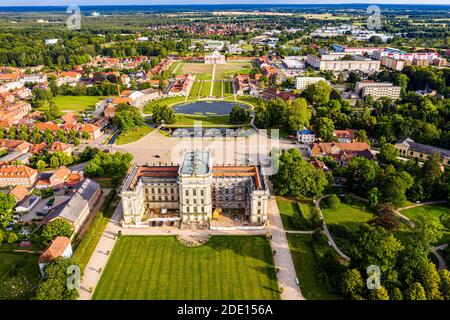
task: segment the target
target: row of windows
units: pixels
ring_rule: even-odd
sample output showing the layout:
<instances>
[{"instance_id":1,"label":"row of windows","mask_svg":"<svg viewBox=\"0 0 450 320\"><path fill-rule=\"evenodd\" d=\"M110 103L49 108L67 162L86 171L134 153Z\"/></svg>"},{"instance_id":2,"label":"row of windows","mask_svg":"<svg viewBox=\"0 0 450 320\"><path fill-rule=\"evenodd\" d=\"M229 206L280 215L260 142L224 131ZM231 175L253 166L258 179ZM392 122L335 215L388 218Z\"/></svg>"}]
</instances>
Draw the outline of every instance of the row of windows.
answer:
<instances>
[{"instance_id":1,"label":"row of windows","mask_svg":"<svg viewBox=\"0 0 450 320\"><path fill-rule=\"evenodd\" d=\"M147 196L146 199L148 201L161 201L165 202L170 201L177 201L179 200L177 196Z\"/></svg>"},{"instance_id":2,"label":"row of windows","mask_svg":"<svg viewBox=\"0 0 450 320\"><path fill-rule=\"evenodd\" d=\"M186 207L186 213L204 213L205 211L205 207L201 206L203 207L196 207L190 208L192 207Z\"/></svg>"},{"instance_id":3,"label":"row of windows","mask_svg":"<svg viewBox=\"0 0 450 320\"><path fill-rule=\"evenodd\" d=\"M192 200L192 204L196 205L197 203L197 199L195 198L191 199L189 198L185 198L185 204L189 205L191 201L189 200ZM204 204L204 198L201 198L200 200L200 204Z\"/></svg>"},{"instance_id":4,"label":"row of windows","mask_svg":"<svg viewBox=\"0 0 450 320\"><path fill-rule=\"evenodd\" d=\"M168 193L173 194L177 193L177 188L170 188L164 187L166 188L149 188L145 189L146 194L152 193L155 194L159 194L163 193L167 194Z\"/></svg>"},{"instance_id":5,"label":"row of windows","mask_svg":"<svg viewBox=\"0 0 450 320\"><path fill-rule=\"evenodd\" d=\"M201 189L197 193L197 189L191 189L192 191L192 196L197 196L199 194L200 196L204 196L205 194L205 190ZM190 189L186 189L185 192L185 196L189 196L190 194Z\"/></svg>"}]
</instances>

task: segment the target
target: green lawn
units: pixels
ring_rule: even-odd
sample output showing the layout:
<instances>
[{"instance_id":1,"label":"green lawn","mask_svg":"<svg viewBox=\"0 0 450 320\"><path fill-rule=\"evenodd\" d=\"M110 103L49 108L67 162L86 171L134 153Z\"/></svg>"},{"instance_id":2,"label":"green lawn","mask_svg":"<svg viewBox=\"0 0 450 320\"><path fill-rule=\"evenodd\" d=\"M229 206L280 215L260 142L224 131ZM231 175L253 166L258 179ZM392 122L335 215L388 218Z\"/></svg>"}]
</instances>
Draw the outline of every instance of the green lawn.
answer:
<instances>
[{"instance_id":1,"label":"green lawn","mask_svg":"<svg viewBox=\"0 0 450 320\"><path fill-rule=\"evenodd\" d=\"M439 244L450 243L450 230L444 227L442 223L444 217L450 216L450 208L444 204L432 204L434 205L429 205L417 207L401 211L402 214L413 220L420 215L429 215L443 227L443 236L439 242Z\"/></svg>"},{"instance_id":2,"label":"green lawn","mask_svg":"<svg viewBox=\"0 0 450 320\"><path fill-rule=\"evenodd\" d=\"M178 242L174 236L122 236L117 242L93 296L97 300L165 300L169 299L180 300L239 300L266 300L279 299L277 280L270 245L264 236L213 236L205 245L197 247L187 247Z\"/></svg>"},{"instance_id":3,"label":"green lawn","mask_svg":"<svg viewBox=\"0 0 450 320\"><path fill-rule=\"evenodd\" d=\"M24 253L0 252L0 300L7 300L12 299L16 300L29 299L34 295L34 289L39 281L40 272L39 272L37 255Z\"/></svg>"},{"instance_id":4,"label":"green lawn","mask_svg":"<svg viewBox=\"0 0 450 320\"><path fill-rule=\"evenodd\" d=\"M192 97L198 97L200 90L201 86L201 82L199 81L195 81L191 89L189 96Z\"/></svg>"},{"instance_id":5,"label":"green lawn","mask_svg":"<svg viewBox=\"0 0 450 320\"><path fill-rule=\"evenodd\" d=\"M211 88L212 82L210 81L203 81L203 82L200 94L203 97L209 97L211 92Z\"/></svg>"},{"instance_id":6,"label":"green lawn","mask_svg":"<svg viewBox=\"0 0 450 320\"><path fill-rule=\"evenodd\" d=\"M320 266L314 253L311 243L311 235L307 234L287 234L289 245L299 281L302 294L306 299L315 300L331 300L340 299L342 298L329 292L326 285L325 280L320 277L319 272ZM329 247L321 246L320 252L324 252L329 249Z\"/></svg>"},{"instance_id":7,"label":"green lawn","mask_svg":"<svg viewBox=\"0 0 450 320\"><path fill-rule=\"evenodd\" d=\"M203 126L230 126L229 119L229 115L210 115L206 116L202 115L178 114L176 114L176 121L172 126L181 126L185 125L190 126L194 125L194 121L201 121Z\"/></svg>"},{"instance_id":8,"label":"green lawn","mask_svg":"<svg viewBox=\"0 0 450 320\"><path fill-rule=\"evenodd\" d=\"M141 126L143 127L139 127L127 132L123 132L119 135L115 141L115 144L120 145L127 144L138 140L150 133L155 129L147 126Z\"/></svg>"},{"instance_id":9,"label":"green lawn","mask_svg":"<svg viewBox=\"0 0 450 320\"><path fill-rule=\"evenodd\" d=\"M324 219L328 226L334 224L343 225L349 228L350 230L355 231L359 228L360 225L372 219L374 215L370 212L364 210L365 204L358 200L354 199L352 204L341 203L335 208L322 208Z\"/></svg>"},{"instance_id":10,"label":"green lawn","mask_svg":"<svg viewBox=\"0 0 450 320\"><path fill-rule=\"evenodd\" d=\"M99 241L102 236L104 231L118 204L119 200L115 195L117 194L113 190L106 198L101 208L97 213L88 230L83 236L80 242L76 244L76 246L73 257L74 261L78 262L83 270L86 266Z\"/></svg>"},{"instance_id":11,"label":"green lawn","mask_svg":"<svg viewBox=\"0 0 450 320\"><path fill-rule=\"evenodd\" d=\"M87 111L93 111L96 103L104 99L106 97L90 96L56 96L53 100L61 111L72 111L77 113Z\"/></svg>"},{"instance_id":12,"label":"green lawn","mask_svg":"<svg viewBox=\"0 0 450 320\"><path fill-rule=\"evenodd\" d=\"M214 83L213 92L213 96L215 96L217 98L222 98L222 81L215 81Z\"/></svg>"},{"instance_id":13,"label":"green lawn","mask_svg":"<svg viewBox=\"0 0 450 320\"><path fill-rule=\"evenodd\" d=\"M233 85L231 81L225 81L224 84L224 96L232 95L233 93L233 87L232 87Z\"/></svg>"},{"instance_id":14,"label":"green lawn","mask_svg":"<svg viewBox=\"0 0 450 320\"><path fill-rule=\"evenodd\" d=\"M285 230L309 230L309 223L315 210L314 205L311 200L302 200L298 201L279 196L277 196L276 199L278 207L282 220ZM302 227L296 227L293 219L299 214L301 218L300 220Z\"/></svg>"}]
</instances>

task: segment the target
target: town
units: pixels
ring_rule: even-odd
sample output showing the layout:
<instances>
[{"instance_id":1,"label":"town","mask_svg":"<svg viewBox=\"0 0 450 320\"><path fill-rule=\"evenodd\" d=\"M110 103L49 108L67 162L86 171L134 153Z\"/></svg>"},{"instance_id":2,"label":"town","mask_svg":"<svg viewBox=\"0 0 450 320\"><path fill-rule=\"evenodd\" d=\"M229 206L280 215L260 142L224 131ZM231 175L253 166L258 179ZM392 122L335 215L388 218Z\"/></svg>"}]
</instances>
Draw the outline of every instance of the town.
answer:
<instances>
[{"instance_id":1,"label":"town","mask_svg":"<svg viewBox=\"0 0 450 320\"><path fill-rule=\"evenodd\" d=\"M448 10L425 6L417 12L394 6L382 11L380 28L371 28L364 4L348 9L344 6L293 7L198 8L194 5L177 12L169 8L139 12L82 7L80 29L69 29L65 10L27 12L26 8L0 12L0 270L0 300L446 300L450 300L450 37ZM75 266L82 271L78 288L66 287L66 269ZM367 288L369 266L380 268L380 286Z\"/></svg>"}]
</instances>

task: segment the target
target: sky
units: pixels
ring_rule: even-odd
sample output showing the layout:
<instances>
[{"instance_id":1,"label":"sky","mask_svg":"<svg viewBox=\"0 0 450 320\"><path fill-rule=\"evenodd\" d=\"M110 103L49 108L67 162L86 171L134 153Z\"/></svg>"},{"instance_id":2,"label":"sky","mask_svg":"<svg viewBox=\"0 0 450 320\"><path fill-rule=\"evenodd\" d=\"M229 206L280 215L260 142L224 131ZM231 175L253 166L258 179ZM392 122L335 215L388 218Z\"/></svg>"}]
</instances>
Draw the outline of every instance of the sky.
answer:
<instances>
[{"instance_id":1,"label":"sky","mask_svg":"<svg viewBox=\"0 0 450 320\"><path fill-rule=\"evenodd\" d=\"M368 0L127 0L46 0L42 0L38 1L32 0L0 0L0 6L34 6L75 5L131 5L135 4L142 5L152 5L164 4L168 5L175 4L282 4L325 4L354 3L394 4L450 4L450 0Z\"/></svg>"}]
</instances>

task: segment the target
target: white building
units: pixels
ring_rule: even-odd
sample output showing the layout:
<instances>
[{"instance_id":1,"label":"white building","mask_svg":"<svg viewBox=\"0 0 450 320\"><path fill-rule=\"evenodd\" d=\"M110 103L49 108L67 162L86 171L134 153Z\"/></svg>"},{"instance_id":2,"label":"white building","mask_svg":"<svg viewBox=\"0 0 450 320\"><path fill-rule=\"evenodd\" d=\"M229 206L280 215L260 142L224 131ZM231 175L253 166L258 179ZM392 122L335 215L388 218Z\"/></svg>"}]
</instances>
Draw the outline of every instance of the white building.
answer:
<instances>
[{"instance_id":1,"label":"white building","mask_svg":"<svg viewBox=\"0 0 450 320\"><path fill-rule=\"evenodd\" d=\"M132 168L121 189L121 196L123 209L124 225L148 225L154 222L208 222L216 211L229 212L233 215L239 215L251 224L258 225L263 225L267 220L269 192L262 167L253 165L243 166L213 166L210 151L195 151L185 153L180 166L145 166Z\"/></svg>"},{"instance_id":2,"label":"white building","mask_svg":"<svg viewBox=\"0 0 450 320\"><path fill-rule=\"evenodd\" d=\"M387 97L396 100L400 98L401 91L401 87L392 85L394 83L386 82L379 82L366 81L362 82L357 82L355 88L355 92L363 98L370 95L375 99L379 99L383 97Z\"/></svg>"},{"instance_id":3,"label":"white building","mask_svg":"<svg viewBox=\"0 0 450 320\"><path fill-rule=\"evenodd\" d=\"M310 130L306 129L301 130L297 131L297 139L300 143L304 144L308 144L312 143L316 141L316 137L314 132Z\"/></svg>"},{"instance_id":4,"label":"white building","mask_svg":"<svg viewBox=\"0 0 450 320\"><path fill-rule=\"evenodd\" d=\"M360 71L364 73L372 73L380 70L380 61L373 60L360 55L353 54L347 53L332 53L328 55L323 55L319 57L315 55L308 55L307 59L307 63L317 69L325 71L341 72L342 71ZM345 57L350 57L349 59L345 59Z\"/></svg>"},{"instance_id":5,"label":"white building","mask_svg":"<svg viewBox=\"0 0 450 320\"><path fill-rule=\"evenodd\" d=\"M56 44L59 40L60 39L45 39L45 44L48 45L52 45Z\"/></svg>"},{"instance_id":6,"label":"white building","mask_svg":"<svg viewBox=\"0 0 450 320\"><path fill-rule=\"evenodd\" d=\"M323 81L328 82L325 78L321 77L297 77L296 80L296 89L299 90L305 90L310 84L314 84L320 81Z\"/></svg>"},{"instance_id":7,"label":"white building","mask_svg":"<svg viewBox=\"0 0 450 320\"><path fill-rule=\"evenodd\" d=\"M214 51L212 54L205 56L205 64L225 64L226 62L225 56L221 54L217 51Z\"/></svg>"}]
</instances>

